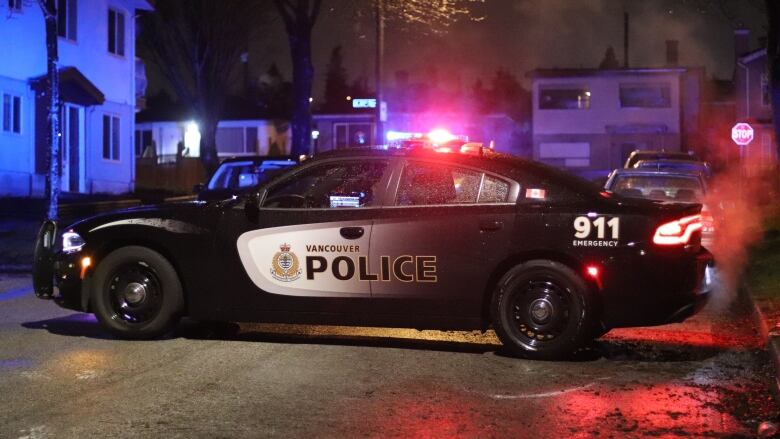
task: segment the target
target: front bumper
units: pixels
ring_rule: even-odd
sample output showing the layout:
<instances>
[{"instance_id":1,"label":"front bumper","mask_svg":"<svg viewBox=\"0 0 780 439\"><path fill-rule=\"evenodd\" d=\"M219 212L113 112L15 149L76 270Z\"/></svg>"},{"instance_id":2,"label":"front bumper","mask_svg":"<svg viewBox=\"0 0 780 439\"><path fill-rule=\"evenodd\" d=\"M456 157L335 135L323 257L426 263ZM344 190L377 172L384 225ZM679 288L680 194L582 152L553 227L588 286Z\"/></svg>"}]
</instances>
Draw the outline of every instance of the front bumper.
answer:
<instances>
[{"instance_id":1,"label":"front bumper","mask_svg":"<svg viewBox=\"0 0 780 439\"><path fill-rule=\"evenodd\" d=\"M54 300L60 307L80 311L88 311L89 291L89 266L83 266L84 253L80 252L70 254L59 252L54 254L50 260L36 260L33 270L45 268L51 269L52 273L51 285L56 288L51 288L52 294L37 294L40 298ZM50 264L50 267L42 267L38 264Z\"/></svg>"},{"instance_id":2,"label":"front bumper","mask_svg":"<svg viewBox=\"0 0 780 439\"><path fill-rule=\"evenodd\" d=\"M605 326L610 328L640 326L650 326L681 322L695 314L705 306L715 285L717 276L713 257L709 251L702 247L695 253L674 254L670 253L646 254L626 258L605 269L605 273L613 272L617 274L604 280L604 287L602 291L603 315L602 319ZM621 271L632 275L621 275Z\"/></svg>"}]
</instances>

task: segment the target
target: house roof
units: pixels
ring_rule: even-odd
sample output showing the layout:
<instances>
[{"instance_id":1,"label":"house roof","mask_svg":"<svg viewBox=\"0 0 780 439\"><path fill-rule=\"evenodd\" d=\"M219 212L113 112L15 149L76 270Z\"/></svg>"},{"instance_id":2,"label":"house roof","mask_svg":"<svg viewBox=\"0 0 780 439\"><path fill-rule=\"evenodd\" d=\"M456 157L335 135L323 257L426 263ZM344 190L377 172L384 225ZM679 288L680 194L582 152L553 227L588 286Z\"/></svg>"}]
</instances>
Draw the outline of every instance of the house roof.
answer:
<instances>
[{"instance_id":1,"label":"house roof","mask_svg":"<svg viewBox=\"0 0 780 439\"><path fill-rule=\"evenodd\" d=\"M662 68L631 68L609 69L585 68L565 68L535 69L525 75L530 78L550 78L573 77L610 76L639 75L656 75L654 74L684 73L688 71L688 68L680 67L666 67Z\"/></svg>"},{"instance_id":2,"label":"house roof","mask_svg":"<svg viewBox=\"0 0 780 439\"><path fill-rule=\"evenodd\" d=\"M85 106L101 105L105 101L105 97L101 90L85 76L76 67L64 67L59 70L60 94L60 99L64 102L72 103ZM32 86L36 89L43 87L47 74L30 79Z\"/></svg>"},{"instance_id":3,"label":"house roof","mask_svg":"<svg viewBox=\"0 0 780 439\"><path fill-rule=\"evenodd\" d=\"M132 8L137 9L150 11L154 9L154 0L127 0Z\"/></svg>"}]
</instances>

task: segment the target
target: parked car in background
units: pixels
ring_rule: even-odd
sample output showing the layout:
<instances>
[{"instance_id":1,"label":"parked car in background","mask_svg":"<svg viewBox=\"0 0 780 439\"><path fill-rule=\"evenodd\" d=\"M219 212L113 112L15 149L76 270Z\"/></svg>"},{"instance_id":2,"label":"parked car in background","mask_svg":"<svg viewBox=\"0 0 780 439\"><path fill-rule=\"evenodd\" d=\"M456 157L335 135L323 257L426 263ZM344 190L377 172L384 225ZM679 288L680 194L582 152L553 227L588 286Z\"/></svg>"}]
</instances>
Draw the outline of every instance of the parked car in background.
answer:
<instances>
[{"instance_id":1,"label":"parked car in background","mask_svg":"<svg viewBox=\"0 0 780 439\"><path fill-rule=\"evenodd\" d=\"M705 202L707 187L704 177L700 173L672 170L660 170L637 168L631 169L616 169L610 174L605 185L605 190L630 198L642 198L665 202L690 203L702 204L702 244L706 247L712 245L714 236L715 224L710 208Z\"/></svg>"},{"instance_id":2,"label":"parked car in background","mask_svg":"<svg viewBox=\"0 0 780 439\"><path fill-rule=\"evenodd\" d=\"M228 158L222 162L206 184L199 184L194 187L199 201L210 201L230 198L251 189L268 180L282 171L296 165L300 162L300 158L292 156L249 156Z\"/></svg>"},{"instance_id":3,"label":"parked car in background","mask_svg":"<svg viewBox=\"0 0 780 439\"><path fill-rule=\"evenodd\" d=\"M706 178L710 178L712 174L711 168L707 162L673 159L662 159L660 160L640 160L632 167L635 169L645 169L659 171L669 171L690 172L700 174Z\"/></svg>"},{"instance_id":4,"label":"parked car in background","mask_svg":"<svg viewBox=\"0 0 780 439\"><path fill-rule=\"evenodd\" d=\"M638 161L646 160L678 160L694 162L700 162L701 160L691 152L646 150L635 150L630 154L625 163L624 168L634 168Z\"/></svg>"}]
</instances>

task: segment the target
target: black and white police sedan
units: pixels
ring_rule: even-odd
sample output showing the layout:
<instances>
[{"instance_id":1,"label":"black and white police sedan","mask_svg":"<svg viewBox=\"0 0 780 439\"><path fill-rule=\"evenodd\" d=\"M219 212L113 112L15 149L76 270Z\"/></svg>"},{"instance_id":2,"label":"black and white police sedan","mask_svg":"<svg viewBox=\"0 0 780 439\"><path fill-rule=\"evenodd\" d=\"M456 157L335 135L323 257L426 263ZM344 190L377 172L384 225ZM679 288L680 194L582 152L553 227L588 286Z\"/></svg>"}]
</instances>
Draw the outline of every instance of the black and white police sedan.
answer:
<instances>
[{"instance_id":1,"label":"black and white police sedan","mask_svg":"<svg viewBox=\"0 0 780 439\"><path fill-rule=\"evenodd\" d=\"M170 331L182 315L205 320L280 322L403 327L426 329L494 329L510 352L531 358L561 358L611 328L680 322L695 313L708 297L711 254L700 245L700 205L655 202L603 192L586 182L547 166L479 149L477 154L443 153L427 150L351 150L322 154L235 199L134 208L91 217L58 231L55 223L44 223L37 241L34 281L37 294L68 308L94 313L106 329L124 338L151 338Z\"/></svg>"}]
</instances>

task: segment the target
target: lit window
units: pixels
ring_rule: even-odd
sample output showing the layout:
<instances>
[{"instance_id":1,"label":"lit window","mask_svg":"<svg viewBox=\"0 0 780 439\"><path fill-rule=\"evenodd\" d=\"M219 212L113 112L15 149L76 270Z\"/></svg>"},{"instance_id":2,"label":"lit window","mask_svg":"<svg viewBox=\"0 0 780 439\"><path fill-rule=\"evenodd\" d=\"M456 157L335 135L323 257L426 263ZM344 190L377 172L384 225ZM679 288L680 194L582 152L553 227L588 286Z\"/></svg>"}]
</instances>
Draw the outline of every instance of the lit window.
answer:
<instances>
[{"instance_id":1,"label":"lit window","mask_svg":"<svg viewBox=\"0 0 780 439\"><path fill-rule=\"evenodd\" d=\"M125 14L113 9L109 9L108 14L108 52L121 56L124 56L125 52Z\"/></svg>"},{"instance_id":2,"label":"lit window","mask_svg":"<svg viewBox=\"0 0 780 439\"><path fill-rule=\"evenodd\" d=\"M77 41L77 0L58 0L57 8L58 30L58 36L73 41Z\"/></svg>"},{"instance_id":3,"label":"lit window","mask_svg":"<svg viewBox=\"0 0 780 439\"><path fill-rule=\"evenodd\" d=\"M2 99L2 132L21 134L21 97L9 94L3 94Z\"/></svg>"},{"instance_id":4,"label":"lit window","mask_svg":"<svg viewBox=\"0 0 780 439\"><path fill-rule=\"evenodd\" d=\"M539 108L544 109L581 110L590 108L591 93L586 87L566 86L552 88L542 88L539 92Z\"/></svg>"},{"instance_id":5,"label":"lit window","mask_svg":"<svg viewBox=\"0 0 780 439\"><path fill-rule=\"evenodd\" d=\"M103 159L116 161L120 160L120 140L121 136L120 129L120 120L117 116L103 115Z\"/></svg>"}]
</instances>

